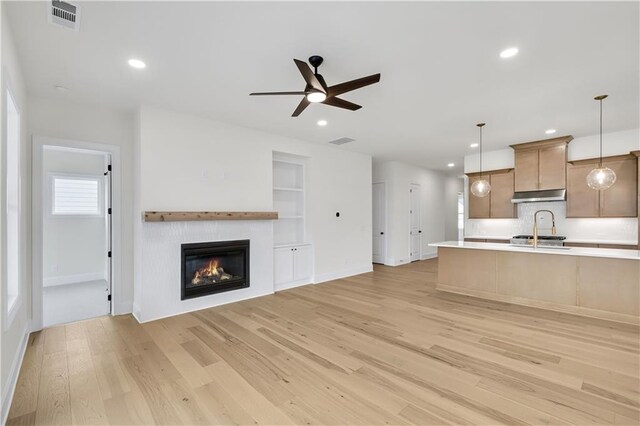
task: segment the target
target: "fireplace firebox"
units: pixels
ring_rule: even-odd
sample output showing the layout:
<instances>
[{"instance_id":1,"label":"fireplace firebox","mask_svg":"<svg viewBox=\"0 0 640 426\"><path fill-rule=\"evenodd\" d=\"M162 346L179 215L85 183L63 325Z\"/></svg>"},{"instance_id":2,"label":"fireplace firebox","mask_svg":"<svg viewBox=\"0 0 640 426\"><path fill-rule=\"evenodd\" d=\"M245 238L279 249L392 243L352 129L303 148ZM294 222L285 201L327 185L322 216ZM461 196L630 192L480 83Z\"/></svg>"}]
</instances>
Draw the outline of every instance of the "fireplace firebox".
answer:
<instances>
[{"instance_id":1,"label":"fireplace firebox","mask_svg":"<svg viewBox=\"0 0 640 426\"><path fill-rule=\"evenodd\" d=\"M227 241L181 244L182 269L181 300L249 287L250 283L249 276L249 262L250 244L249 240L239 240L235 241Z\"/></svg>"}]
</instances>

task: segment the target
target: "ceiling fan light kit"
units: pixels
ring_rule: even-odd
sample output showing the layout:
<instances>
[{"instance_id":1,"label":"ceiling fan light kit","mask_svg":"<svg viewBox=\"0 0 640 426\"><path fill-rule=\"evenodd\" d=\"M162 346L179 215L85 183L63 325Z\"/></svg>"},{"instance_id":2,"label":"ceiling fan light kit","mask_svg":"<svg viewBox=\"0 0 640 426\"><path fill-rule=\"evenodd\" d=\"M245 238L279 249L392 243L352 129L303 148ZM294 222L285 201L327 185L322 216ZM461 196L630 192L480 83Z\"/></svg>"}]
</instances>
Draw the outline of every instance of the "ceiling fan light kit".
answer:
<instances>
[{"instance_id":1,"label":"ceiling fan light kit","mask_svg":"<svg viewBox=\"0 0 640 426\"><path fill-rule=\"evenodd\" d=\"M323 60L322 56L314 55L309 58L309 64L315 68L312 71L308 64L303 61L296 59L294 61L306 83L304 91L275 92L259 92L251 93L250 96L278 95L294 95L303 96L303 98L293 113L291 117L297 117L307 108L310 103L323 103L323 104L353 111L360 109L361 106L337 97L340 95L375 83L380 82L380 73L342 83L331 86L327 85L322 75L318 74L318 67L322 64Z\"/></svg>"}]
</instances>

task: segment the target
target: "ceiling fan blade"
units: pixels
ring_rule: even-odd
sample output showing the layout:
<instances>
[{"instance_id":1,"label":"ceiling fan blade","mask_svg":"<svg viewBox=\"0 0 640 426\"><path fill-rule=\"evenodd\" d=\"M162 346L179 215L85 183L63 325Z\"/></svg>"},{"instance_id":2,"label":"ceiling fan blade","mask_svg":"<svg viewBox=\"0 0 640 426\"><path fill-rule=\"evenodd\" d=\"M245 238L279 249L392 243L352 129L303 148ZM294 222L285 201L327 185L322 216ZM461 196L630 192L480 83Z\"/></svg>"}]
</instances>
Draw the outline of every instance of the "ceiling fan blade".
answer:
<instances>
[{"instance_id":1,"label":"ceiling fan blade","mask_svg":"<svg viewBox=\"0 0 640 426\"><path fill-rule=\"evenodd\" d=\"M322 92L326 94L326 91L313 72L306 62L294 58L294 61L306 82L310 86L314 89Z\"/></svg>"},{"instance_id":2,"label":"ceiling fan blade","mask_svg":"<svg viewBox=\"0 0 640 426\"><path fill-rule=\"evenodd\" d=\"M275 95L303 95L307 94L304 92L298 91L296 92L262 92L250 93L250 96L256 96Z\"/></svg>"},{"instance_id":3,"label":"ceiling fan blade","mask_svg":"<svg viewBox=\"0 0 640 426\"><path fill-rule=\"evenodd\" d=\"M298 106L295 110L292 115L292 117L296 117L300 115L306 108L310 103L305 96L301 101Z\"/></svg>"},{"instance_id":4,"label":"ceiling fan blade","mask_svg":"<svg viewBox=\"0 0 640 426\"><path fill-rule=\"evenodd\" d=\"M363 107L361 106L356 104L336 97L330 97L321 103L328 105L337 107L354 111L359 109Z\"/></svg>"},{"instance_id":5,"label":"ceiling fan blade","mask_svg":"<svg viewBox=\"0 0 640 426\"><path fill-rule=\"evenodd\" d=\"M328 88L329 96L335 96L351 91L379 82L380 80L380 73L338 84Z\"/></svg>"}]
</instances>

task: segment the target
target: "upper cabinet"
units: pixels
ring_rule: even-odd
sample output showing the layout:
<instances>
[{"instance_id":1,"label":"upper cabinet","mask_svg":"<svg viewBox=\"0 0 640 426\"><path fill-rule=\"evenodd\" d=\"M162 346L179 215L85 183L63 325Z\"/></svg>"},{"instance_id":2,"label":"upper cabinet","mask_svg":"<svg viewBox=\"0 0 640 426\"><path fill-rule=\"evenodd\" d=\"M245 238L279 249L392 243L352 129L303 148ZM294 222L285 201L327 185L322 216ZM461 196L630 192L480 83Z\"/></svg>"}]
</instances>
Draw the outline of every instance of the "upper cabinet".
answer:
<instances>
[{"instance_id":1,"label":"upper cabinet","mask_svg":"<svg viewBox=\"0 0 640 426\"><path fill-rule=\"evenodd\" d=\"M515 152L515 192L566 188L567 145L574 138L571 136L565 136L556 138L514 145L511 145Z\"/></svg>"},{"instance_id":2,"label":"upper cabinet","mask_svg":"<svg viewBox=\"0 0 640 426\"><path fill-rule=\"evenodd\" d=\"M593 190L587 186L586 178L589 172L598 165L598 159L583 160L570 162L567 169L567 217L577 218L584 217L636 217L638 213L638 160L632 154L603 158L603 165L612 169L616 174L617 178L615 184L606 190L601 191Z\"/></svg>"},{"instance_id":3,"label":"upper cabinet","mask_svg":"<svg viewBox=\"0 0 640 426\"><path fill-rule=\"evenodd\" d=\"M469 218L513 218L517 217L517 208L511 201L514 190L514 174L513 169L505 169L486 172L482 173L483 178L489 181L491 188L490 194L485 197L477 197L472 194L470 190L471 184L480 178L480 173L474 173L468 174L469 180Z\"/></svg>"}]
</instances>

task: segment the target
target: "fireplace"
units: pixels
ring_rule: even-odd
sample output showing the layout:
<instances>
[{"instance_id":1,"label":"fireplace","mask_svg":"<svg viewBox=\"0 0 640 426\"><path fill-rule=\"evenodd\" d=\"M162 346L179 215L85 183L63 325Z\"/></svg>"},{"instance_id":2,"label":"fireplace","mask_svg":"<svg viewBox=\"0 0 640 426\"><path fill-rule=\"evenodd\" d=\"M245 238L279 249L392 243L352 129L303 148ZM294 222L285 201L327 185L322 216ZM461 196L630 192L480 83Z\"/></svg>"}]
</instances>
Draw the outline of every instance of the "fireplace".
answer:
<instances>
[{"instance_id":1,"label":"fireplace","mask_svg":"<svg viewBox=\"0 0 640 426\"><path fill-rule=\"evenodd\" d=\"M239 240L235 241L228 241L182 244L181 247L182 269L181 300L249 287L249 249L250 245L249 240Z\"/></svg>"}]
</instances>

